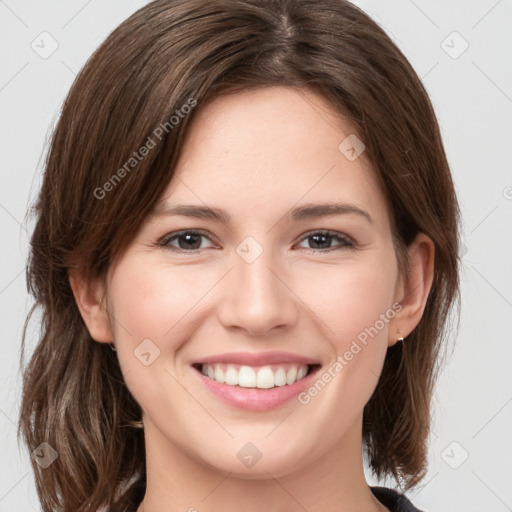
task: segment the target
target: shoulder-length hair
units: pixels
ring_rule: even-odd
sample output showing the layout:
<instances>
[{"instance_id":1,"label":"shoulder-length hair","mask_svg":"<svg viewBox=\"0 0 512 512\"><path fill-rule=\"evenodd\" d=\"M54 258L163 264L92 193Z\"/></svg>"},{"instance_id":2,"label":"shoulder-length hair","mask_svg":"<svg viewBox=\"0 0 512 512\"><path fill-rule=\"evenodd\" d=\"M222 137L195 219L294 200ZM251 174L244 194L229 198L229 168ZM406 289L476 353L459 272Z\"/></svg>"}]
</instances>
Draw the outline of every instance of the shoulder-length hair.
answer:
<instances>
[{"instance_id":1,"label":"shoulder-length hair","mask_svg":"<svg viewBox=\"0 0 512 512\"><path fill-rule=\"evenodd\" d=\"M434 279L422 319L406 341L388 349L380 380L364 410L363 439L369 463L377 477L392 476L409 490L425 476L431 398L454 302L459 298L459 208L434 109L419 78L397 46L369 16L346 0L157 0L140 9L113 31L80 71L64 104L46 157L43 183L33 210L36 218L27 270L27 284L36 301L26 320L22 346L22 365L28 321L37 307L43 312L40 339L23 373L23 394L18 428L31 451L46 441L59 455L50 467L42 468L32 458L37 490L44 511L134 510L143 497L146 483L145 452L140 407L127 389L115 354L107 344L94 342L81 317L69 284L69 271L79 271L86 278L103 277L114 260L121 256L169 183L190 121L205 102L219 94L277 85L308 88L319 93L356 128L389 207L397 259L401 272L407 272L407 248L419 231L428 235L435 244ZM143 146L150 147L149 138L156 144L141 159L135 156Z\"/></svg>"}]
</instances>

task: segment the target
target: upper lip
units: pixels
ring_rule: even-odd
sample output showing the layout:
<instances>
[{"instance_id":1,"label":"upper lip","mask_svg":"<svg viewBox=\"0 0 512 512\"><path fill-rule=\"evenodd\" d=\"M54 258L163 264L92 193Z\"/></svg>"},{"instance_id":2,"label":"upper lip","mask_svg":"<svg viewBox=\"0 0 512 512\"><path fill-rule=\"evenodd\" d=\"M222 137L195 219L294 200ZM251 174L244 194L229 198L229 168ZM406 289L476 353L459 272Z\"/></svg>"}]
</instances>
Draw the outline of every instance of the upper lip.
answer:
<instances>
[{"instance_id":1,"label":"upper lip","mask_svg":"<svg viewBox=\"0 0 512 512\"><path fill-rule=\"evenodd\" d=\"M202 364L229 363L238 365L257 366L286 363L293 363L311 365L319 365L320 361L307 357L283 351L271 351L267 352L256 353L246 352L234 352L219 354L203 358L195 364Z\"/></svg>"}]
</instances>

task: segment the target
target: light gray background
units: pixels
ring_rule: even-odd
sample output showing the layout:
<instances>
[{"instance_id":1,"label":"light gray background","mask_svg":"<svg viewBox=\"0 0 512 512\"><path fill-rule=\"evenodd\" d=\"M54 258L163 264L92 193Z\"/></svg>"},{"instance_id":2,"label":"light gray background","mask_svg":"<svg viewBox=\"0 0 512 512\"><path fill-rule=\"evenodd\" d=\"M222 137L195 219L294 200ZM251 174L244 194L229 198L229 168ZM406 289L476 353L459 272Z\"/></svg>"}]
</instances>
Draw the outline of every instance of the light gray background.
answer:
<instances>
[{"instance_id":1,"label":"light gray background","mask_svg":"<svg viewBox=\"0 0 512 512\"><path fill-rule=\"evenodd\" d=\"M412 63L431 95L441 126L464 217L463 236L462 313L459 333L453 337L454 350L438 385L429 454L430 470L422 486L408 495L416 506L429 512L501 512L512 509L512 371L512 341L510 322L512 315L512 229L512 2L508 0L455 1L399 0L359 0L355 2L384 27ZM75 76L92 52L121 21L147 2L143 0L77 0L59 1L0 0L0 77L1 147L0 214L1 238L0 297L2 355L0 361L0 512L40 510L26 447L18 448L15 434L21 387L18 364L23 321L32 302L26 291L24 271L31 223L24 224L25 213L40 185L42 154L63 100ZM43 59L30 45L39 45L39 52L50 51L52 42L43 32L47 31L59 45L54 53ZM36 329L30 329L29 347L33 347Z\"/></svg>"}]
</instances>

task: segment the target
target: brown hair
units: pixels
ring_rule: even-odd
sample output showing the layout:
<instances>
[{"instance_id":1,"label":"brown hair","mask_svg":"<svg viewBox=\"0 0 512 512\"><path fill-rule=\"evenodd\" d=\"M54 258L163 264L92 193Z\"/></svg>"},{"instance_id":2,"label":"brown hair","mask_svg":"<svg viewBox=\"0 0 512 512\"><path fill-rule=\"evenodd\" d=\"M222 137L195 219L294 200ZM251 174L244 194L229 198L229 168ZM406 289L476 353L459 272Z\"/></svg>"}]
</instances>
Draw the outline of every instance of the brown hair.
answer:
<instances>
[{"instance_id":1,"label":"brown hair","mask_svg":"<svg viewBox=\"0 0 512 512\"><path fill-rule=\"evenodd\" d=\"M404 482L406 490L417 484L425 474L431 398L452 305L459 294L459 209L435 113L422 83L400 50L371 18L348 1L336 0L157 0L139 10L112 32L90 59L77 77L64 104L45 163L44 181L34 210L36 219L27 271L27 284L36 301L26 321L22 347L22 364L28 322L35 308L42 308L41 337L25 370L19 429L31 451L46 441L58 452L58 458L45 470L32 460L43 511L134 510L143 497L146 483L144 437L140 427L141 409L127 389L115 354L108 344L93 342L81 317L69 284L70 269L79 270L85 278L104 277L111 263L122 255L171 179L188 125L201 105L217 95L252 88L279 85L307 88L320 93L354 126L366 146L366 152L390 206L398 262L406 270L406 249L419 231L427 234L435 244L434 280L421 321L405 342L389 347L379 384L364 410L363 437L371 468L379 478L388 475ZM155 147L135 163L129 159L154 137L157 127L165 127ZM198 105L181 117L183 104ZM169 119L179 115L179 123Z\"/></svg>"}]
</instances>

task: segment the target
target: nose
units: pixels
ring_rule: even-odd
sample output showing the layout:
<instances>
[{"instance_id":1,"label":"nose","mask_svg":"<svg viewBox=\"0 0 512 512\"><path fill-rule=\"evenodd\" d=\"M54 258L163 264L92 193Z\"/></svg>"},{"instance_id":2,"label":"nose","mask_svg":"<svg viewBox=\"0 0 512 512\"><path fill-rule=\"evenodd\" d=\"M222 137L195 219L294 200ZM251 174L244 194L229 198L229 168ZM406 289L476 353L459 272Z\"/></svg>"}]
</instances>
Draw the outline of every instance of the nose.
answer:
<instances>
[{"instance_id":1,"label":"nose","mask_svg":"<svg viewBox=\"0 0 512 512\"><path fill-rule=\"evenodd\" d=\"M233 259L233 268L223 281L225 289L218 309L220 321L228 329L241 329L254 336L266 336L290 327L297 321L298 315L297 297L294 293L289 283L291 279L283 266L273 254L273 250L265 249L253 262L249 262L235 253Z\"/></svg>"}]
</instances>

